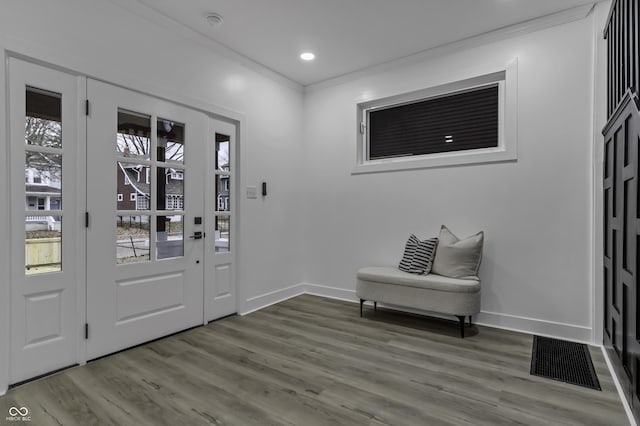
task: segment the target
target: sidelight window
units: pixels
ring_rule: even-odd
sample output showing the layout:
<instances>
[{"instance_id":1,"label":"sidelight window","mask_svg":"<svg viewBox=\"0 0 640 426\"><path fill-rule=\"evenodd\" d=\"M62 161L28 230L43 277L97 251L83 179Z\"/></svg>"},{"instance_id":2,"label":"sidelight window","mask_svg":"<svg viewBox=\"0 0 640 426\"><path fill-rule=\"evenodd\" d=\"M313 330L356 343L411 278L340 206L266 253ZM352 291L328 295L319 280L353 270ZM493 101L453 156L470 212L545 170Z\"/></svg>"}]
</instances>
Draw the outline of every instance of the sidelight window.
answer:
<instances>
[{"instance_id":1,"label":"sidelight window","mask_svg":"<svg viewBox=\"0 0 640 426\"><path fill-rule=\"evenodd\" d=\"M41 273L62 271L62 192L63 154L62 95L32 87L26 87L25 132L24 136L25 158L25 273L30 275Z\"/></svg>"},{"instance_id":2,"label":"sidelight window","mask_svg":"<svg viewBox=\"0 0 640 426\"><path fill-rule=\"evenodd\" d=\"M230 166L232 153L230 149L231 143L230 136L218 133L215 135L215 180L214 185L216 202L214 215L215 231L215 252L220 253L229 252L231 249L230 245L231 233L231 189L232 171Z\"/></svg>"}]
</instances>

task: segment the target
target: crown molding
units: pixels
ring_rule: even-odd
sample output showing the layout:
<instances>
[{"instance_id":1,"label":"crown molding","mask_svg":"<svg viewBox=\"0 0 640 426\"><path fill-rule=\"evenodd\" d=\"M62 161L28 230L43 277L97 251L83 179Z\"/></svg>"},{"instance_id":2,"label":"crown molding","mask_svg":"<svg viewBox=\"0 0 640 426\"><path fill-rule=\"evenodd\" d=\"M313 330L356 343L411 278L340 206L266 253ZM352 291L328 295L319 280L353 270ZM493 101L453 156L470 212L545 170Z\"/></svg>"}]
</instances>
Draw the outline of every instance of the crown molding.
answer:
<instances>
[{"instance_id":1,"label":"crown molding","mask_svg":"<svg viewBox=\"0 0 640 426\"><path fill-rule=\"evenodd\" d=\"M363 77L402 67L419 63L439 56L496 42L520 36L556 26L584 19L589 15L595 6L596 2L568 9L520 23L508 26L481 34L438 46L410 55L352 72L320 82L308 85L304 87L305 92L311 92L338 85Z\"/></svg>"},{"instance_id":2,"label":"crown molding","mask_svg":"<svg viewBox=\"0 0 640 426\"><path fill-rule=\"evenodd\" d=\"M262 64L203 34L190 28L140 0L107 0L111 3L153 24L161 26L186 39L197 43L204 48L243 66L257 73L295 90L309 92L342 84L365 76L379 73L393 69L418 63L453 52L480 46L507 39L512 38L586 18L592 11L596 3L605 0L598 0L591 3L540 17L520 23L504 27L481 34L424 50L416 53L351 72L319 82L304 86L267 67Z\"/></svg>"},{"instance_id":3,"label":"crown molding","mask_svg":"<svg viewBox=\"0 0 640 426\"><path fill-rule=\"evenodd\" d=\"M251 70L261 75L302 93L304 86L261 64L223 44L212 39L199 32L192 29L139 0L107 0L112 4L149 22L167 29L185 39L196 43L202 47Z\"/></svg>"}]
</instances>

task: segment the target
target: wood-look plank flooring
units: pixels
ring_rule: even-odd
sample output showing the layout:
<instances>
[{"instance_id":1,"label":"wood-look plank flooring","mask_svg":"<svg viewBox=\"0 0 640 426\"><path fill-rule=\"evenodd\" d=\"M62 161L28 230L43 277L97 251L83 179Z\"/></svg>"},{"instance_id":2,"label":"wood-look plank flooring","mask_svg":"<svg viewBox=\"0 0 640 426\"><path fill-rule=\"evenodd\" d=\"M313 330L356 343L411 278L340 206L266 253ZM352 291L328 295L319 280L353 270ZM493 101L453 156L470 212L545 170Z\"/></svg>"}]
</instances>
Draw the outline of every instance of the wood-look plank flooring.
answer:
<instances>
[{"instance_id":1,"label":"wood-look plank flooring","mask_svg":"<svg viewBox=\"0 0 640 426\"><path fill-rule=\"evenodd\" d=\"M397 425L629 425L599 347L590 349L602 388L601 392L529 375L532 335L476 326L467 330L468 338L459 339L458 323L379 309L365 308L365 318L359 318L359 305L305 294L242 317L233 316L104 358L15 388L0 398L0 424L26 424L4 420L10 407L28 407L32 425Z\"/></svg>"}]
</instances>

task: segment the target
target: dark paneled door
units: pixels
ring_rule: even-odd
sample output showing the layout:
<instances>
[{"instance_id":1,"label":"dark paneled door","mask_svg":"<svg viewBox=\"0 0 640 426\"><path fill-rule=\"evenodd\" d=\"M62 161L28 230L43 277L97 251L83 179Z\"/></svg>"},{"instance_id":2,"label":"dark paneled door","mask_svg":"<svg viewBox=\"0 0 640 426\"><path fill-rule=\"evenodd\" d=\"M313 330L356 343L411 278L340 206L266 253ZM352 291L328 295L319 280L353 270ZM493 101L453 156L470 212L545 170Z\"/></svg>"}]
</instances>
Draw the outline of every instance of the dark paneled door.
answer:
<instances>
[{"instance_id":1,"label":"dark paneled door","mask_svg":"<svg viewBox=\"0 0 640 426\"><path fill-rule=\"evenodd\" d=\"M604 185L604 319L604 343L607 350L634 410L636 417L640 417L640 331L638 324L637 308L640 294L637 289L639 276L637 268L640 264L640 213L638 191L638 146L640 142L640 117L635 96L628 91L603 131L605 138Z\"/></svg>"}]
</instances>

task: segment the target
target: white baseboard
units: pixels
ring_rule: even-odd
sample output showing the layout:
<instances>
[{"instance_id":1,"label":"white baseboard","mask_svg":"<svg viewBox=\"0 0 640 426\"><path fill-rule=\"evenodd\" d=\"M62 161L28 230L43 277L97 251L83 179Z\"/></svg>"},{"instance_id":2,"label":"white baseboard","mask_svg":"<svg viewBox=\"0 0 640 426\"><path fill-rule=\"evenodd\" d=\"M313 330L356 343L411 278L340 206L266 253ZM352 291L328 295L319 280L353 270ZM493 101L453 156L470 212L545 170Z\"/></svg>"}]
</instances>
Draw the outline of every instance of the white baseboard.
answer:
<instances>
[{"instance_id":1,"label":"white baseboard","mask_svg":"<svg viewBox=\"0 0 640 426\"><path fill-rule=\"evenodd\" d=\"M305 293L306 287L304 283L293 285L285 288L249 298L243 305L243 309L239 312L239 315L246 315L252 312L265 308L269 306L297 296Z\"/></svg>"},{"instance_id":2,"label":"white baseboard","mask_svg":"<svg viewBox=\"0 0 640 426\"><path fill-rule=\"evenodd\" d=\"M592 339L592 329L587 327L561 323L512 315L492 312L481 311L477 316L476 324L509 330L528 333L543 336L563 339L582 343L593 344Z\"/></svg>"},{"instance_id":3,"label":"white baseboard","mask_svg":"<svg viewBox=\"0 0 640 426\"><path fill-rule=\"evenodd\" d=\"M354 290L348 290L340 288L308 283L304 283L305 291L306 294L314 295L329 298L347 301L352 302L358 302L359 300L356 295Z\"/></svg>"},{"instance_id":4,"label":"white baseboard","mask_svg":"<svg viewBox=\"0 0 640 426\"><path fill-rule=\"evenodd\" d=\"M521 332L543 336L558 338L582 343L593 344L592 329L587 327L549 321L493 312L482 311L474 317L474 323L480 325L502 329ZM308 294L358 303L359 299L355 294L355 290L351 290L311 283L301 283L286 288L254 297L247 300L244 311L239 314L244 315L287 299L303 294ZM392 305L378 304L382 307L387 307L392 309L450 319L450 316Z\"/></svg>"}]
</instances>

